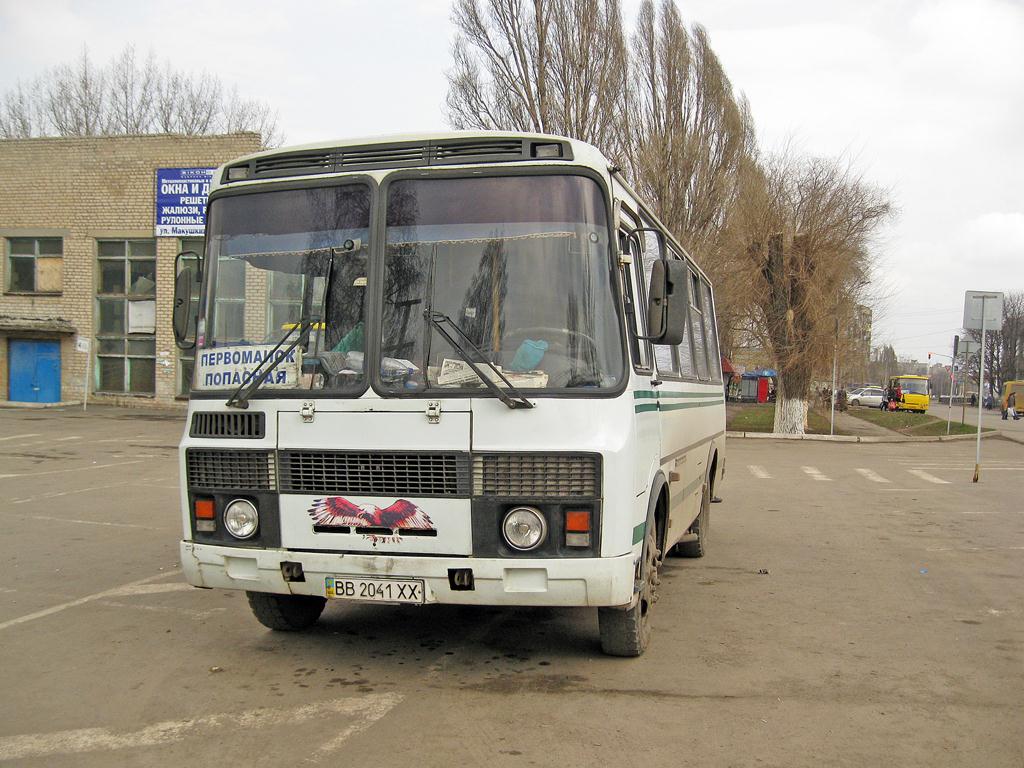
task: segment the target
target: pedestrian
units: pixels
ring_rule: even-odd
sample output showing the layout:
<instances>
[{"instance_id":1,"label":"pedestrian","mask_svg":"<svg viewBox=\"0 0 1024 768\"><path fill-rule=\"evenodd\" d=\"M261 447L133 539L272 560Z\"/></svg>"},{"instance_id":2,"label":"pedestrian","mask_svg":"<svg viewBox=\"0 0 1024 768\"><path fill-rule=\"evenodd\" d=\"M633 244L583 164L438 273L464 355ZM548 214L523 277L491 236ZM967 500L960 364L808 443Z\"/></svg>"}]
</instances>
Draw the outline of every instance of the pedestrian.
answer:
<instances>
[{"instance_id":1,"label":"pedestrian","mask_svg":"<svg viewBox=\"0 0 1024 768\"><path fill-rule=\"evenodd\" d=\"M1020 416L1017 412L1015 407L1016 401L1016 392L1011 392L1007 399L1007 407L1002 416L1002 420L1007 420L1008 416L1012 416L1013 420L1019 420Z\"/></svg>"}]
</instances>

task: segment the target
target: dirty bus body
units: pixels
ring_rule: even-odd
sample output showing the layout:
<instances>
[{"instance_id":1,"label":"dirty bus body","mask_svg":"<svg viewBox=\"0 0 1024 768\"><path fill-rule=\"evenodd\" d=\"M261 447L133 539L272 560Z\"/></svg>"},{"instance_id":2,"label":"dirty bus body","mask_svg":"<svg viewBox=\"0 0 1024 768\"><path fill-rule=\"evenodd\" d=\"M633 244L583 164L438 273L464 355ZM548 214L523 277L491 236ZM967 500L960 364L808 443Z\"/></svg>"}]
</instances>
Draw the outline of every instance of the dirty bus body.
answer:
<instances>
[{"instance_id":1,"label":"dirty bus body","mask_svg":"<svg viewBox=\"0 0 1024 768\"><path fill-rule=\"evenodd\" d=\"M274 629L300 629L316 621L327 600L598 608L602 645L609 654L638 656L647 645L659 568L665 555L702 556L707 544L709 505L724 464L724 403L711 285L593 146L558 137L525 134L457 133L318 145L256 154L218 168L210 198L205 254L180 254L174 317L179 346L196 348L187 428L180 449L184 532L180 558L192 585L245 590L258 620Z\"/></svg>"}]
</instances>

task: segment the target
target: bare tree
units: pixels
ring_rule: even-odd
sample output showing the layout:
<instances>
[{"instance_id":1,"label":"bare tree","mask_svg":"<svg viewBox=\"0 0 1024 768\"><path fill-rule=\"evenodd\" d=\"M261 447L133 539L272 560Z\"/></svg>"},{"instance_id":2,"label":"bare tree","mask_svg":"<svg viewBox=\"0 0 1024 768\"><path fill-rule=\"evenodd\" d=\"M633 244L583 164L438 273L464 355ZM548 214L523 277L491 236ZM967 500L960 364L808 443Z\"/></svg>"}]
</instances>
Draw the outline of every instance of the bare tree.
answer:
<instances>
[{"instance_id":1,"label":"bare tree","mask_svg":"<svg viewBox=\"0 0 1024 768\"><path fill-rule=\"evenodd\" d=\"M652 0L645 0L641 5L632 42L632 74L624 144L630 176L639 191L654 207L658 215L715 282L721 347L724 351L732 348L734 331L745 326L748 313L742 271L736 267L737 255L721 238L738 193L742 162L756 151L753 122L745 98L736 94L711 45L706 31L699 24L687 29L673 0L663 0L657 8Z\"/></svg>"},{"instance_id":2,"label":"bare tree","mask_svg":"<svg viewBox=\"0 0 1024 768\"><path fill-rule=\"evenodd\" d=\"M143 61L138 61L133 46L129 45L105 67L95 67L86 49L74 62L55 67L28 84L19 84L0 98L0 138L25 138L48 135L69 136L126 135L153 133L201 135L223 132L255 131L260 133L264 146L275 146L282 141L275 112L265 103L240 97L235 87L228 91L217 77L204 72L197 75L174 70L169 62L159 65L151 51Z\"/></svg>"},{"instance_id":3,"label":"bare tree","mask_svg":"<svg viewBox=\"0 0 1024 768\"><path fill-rule=\"evenodd\" d=\"M0 104L0 138L28 138L39 134L39 127L43 122L41 111L42 97L38 80L26 85L19 83L8 93Z\"/></svg>"},{"instance_id":4,"label":"bare tree","mask_svg":"<svg viewBox=\"0 0 1024 768\"><path fill-rule=\"evenodd\" d=\"M758 333L776 360L779 382L774 431L784 433L803 433L814 370L830 368L842 319L854 312L868 283L872 239L879 226L893 214L886 192L869 185L840 161L780 155L758 164L751 161L746 165L741 192L729 226L729 240L736 253L743 255L742 272L751 287L746 293Z\"/></svg>"},{"instance_id":5,"label":"bare tree","mask_svg":"<svg viewBox=\"0 0 1024 768\"><path fill-rule=\"evenodd\" d=\"M454 68L448 73L449 89L447 101L449 121L455 128L468 129L534 131L567 135L608 148L615 144L622 104L621 80L628 65L618 0L455 0L452 18L459 32L453 48Z\"/></svg>"},{"instance_id":6,"label":"bare tree","mask_svg":"<svg viewBox=\"0 0 1024 768\"><path fill-rule=\"evenodd\" d=\"M128 45L110 66L109 91L110 132L129 135L145 133L154 116L155 100L159 75L154 55L150 53L145 62L140 65L136 62L134 46Z\"/></svg>"}]
</instances>

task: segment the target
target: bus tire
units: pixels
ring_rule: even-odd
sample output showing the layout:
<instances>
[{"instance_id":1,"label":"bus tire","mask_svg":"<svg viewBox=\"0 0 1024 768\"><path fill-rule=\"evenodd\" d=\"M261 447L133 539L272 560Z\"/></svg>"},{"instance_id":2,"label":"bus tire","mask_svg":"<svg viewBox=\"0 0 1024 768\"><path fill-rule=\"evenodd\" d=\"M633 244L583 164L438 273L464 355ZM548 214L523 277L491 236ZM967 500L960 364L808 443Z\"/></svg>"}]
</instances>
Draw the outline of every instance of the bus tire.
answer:
<instances>
[{"instance_id":1,"label":"bus tire","mask_svg":"<svg viewBox=\"0 0 1024 768\"><path fill-rule=\"evenodd\" d=\"M707 545L710 529L710 497L709 488L707 484L703 485L700 513L690 528L690 533L696 534L696 540L677 543L671 550L672 555L680 557L697 558L704 557L707 551Z\"/></svg>"},{"instance_id":2,"label":"bus tire","mask_svg":"<svg viewBox=\"0 0 1024 768\"><path fill-rule=\"evenodd\" d=\"M660 578L659 574L660 552L657 547L653 521L648 522L641 562L641 572L639 582L639 595L635 604L627 610L611 607L598 608L599 630L602 650L605 654L620 657L638 657L645 651L649 643L651 634L650 613L657 598L657 589Z\"/></svg>"},{"instance_id":3,"label":"bus tire","mask_svg":"<svg viewBox=\"0 0 1024 768\"><path fill-rule=\"evenodd\" d=\"M285 595L250 591L246 593L251 610L259 622L268 628L277 631L299 631L312 626L319 618L326 604L326 598L317 596L297 595Z\"/></svg>"}]
</instances>

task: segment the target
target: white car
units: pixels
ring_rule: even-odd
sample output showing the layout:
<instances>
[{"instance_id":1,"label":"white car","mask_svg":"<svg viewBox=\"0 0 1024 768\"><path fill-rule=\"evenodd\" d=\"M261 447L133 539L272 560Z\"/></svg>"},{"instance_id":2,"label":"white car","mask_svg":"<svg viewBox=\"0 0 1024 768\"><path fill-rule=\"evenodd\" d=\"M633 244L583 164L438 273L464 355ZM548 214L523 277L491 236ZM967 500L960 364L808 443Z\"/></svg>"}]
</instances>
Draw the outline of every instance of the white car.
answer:
<instances>
[{"instance_id":1,"label":"white car","mask_svg":"<svg viewBox=\"0 0 1024 768\"><path fill-rule=\"evenodd\" d=\"M881 405L884 392L882 388L878 387L867 387L851 395L849 401L849 405L862 405L866 406L877 407Z\"/></svg>"}]
</instances>

